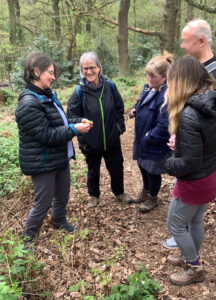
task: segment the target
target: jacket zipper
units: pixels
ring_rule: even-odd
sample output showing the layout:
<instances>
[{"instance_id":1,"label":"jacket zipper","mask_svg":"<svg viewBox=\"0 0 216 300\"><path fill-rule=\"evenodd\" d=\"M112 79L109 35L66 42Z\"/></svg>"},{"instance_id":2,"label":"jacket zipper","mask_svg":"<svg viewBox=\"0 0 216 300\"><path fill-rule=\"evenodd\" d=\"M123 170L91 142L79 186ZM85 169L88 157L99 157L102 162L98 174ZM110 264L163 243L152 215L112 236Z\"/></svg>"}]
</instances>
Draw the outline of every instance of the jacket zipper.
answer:
<instances>
[{"instance_id":1,"label":"jacket zipper","mask_svg":"<svg viewBox=\"0 0 216 300\"><path fill-rule=\"evenodd\" d=\"M106 137L105 128L104 119L104 115L102 103L102 98L104 89L104 85L103 85L100 97L99 96L100 110L101 108L102 123L103 138L104 146L104 150L105 152L107 148L106 143Z\"/></svg>"}]
</instances>

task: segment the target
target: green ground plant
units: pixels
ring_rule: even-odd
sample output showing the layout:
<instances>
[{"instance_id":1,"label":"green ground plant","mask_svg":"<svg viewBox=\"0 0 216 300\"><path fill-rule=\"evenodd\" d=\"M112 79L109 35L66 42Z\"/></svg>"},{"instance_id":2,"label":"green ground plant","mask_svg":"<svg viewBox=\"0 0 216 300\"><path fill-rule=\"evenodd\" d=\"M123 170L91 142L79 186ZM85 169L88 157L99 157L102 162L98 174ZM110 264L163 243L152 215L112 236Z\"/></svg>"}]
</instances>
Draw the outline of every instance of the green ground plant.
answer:
<instances>
[{"instance_id":1,"label":"green ground plant","mask_svg":"<svg viewBox=\"0 0 216 300\"><path fill-rule=\"evenodd\" d=\"M18 95L10 90L8 89L4 89L6 88L2 89L1 88L1 92L5 100L5 104L11 108L14 108L16 106L17 102Z\"/></svg>"},{"instance_id":2,"label":"green ground plant","mask_svg":"<svg viewBox=\"0 0 216 300\"><path fill-rule=\"evenodd\" d=\"M67 249L69 246L72 247L73 242L74 244L75 234L74 235L70 233L65 235L61 232L58 232L50 242L55 245L58 251L59 261L60 263L67 257L66 254Z\"/></svg>"},{"instance_id":3,"label":"green ground plant","mask_svg":"<svg viewBox=\"0 0 216 300\"><path fill-rule=\"evenodd\" d=\"M156 294L161 288L158 282L150 278L150 275L141 264L138 271L131 276L128 276L126 283L114 286L110 291L109 295L105 296L99 294L95 297L90 295L90 288L87 282L81 280L76 284L70 287L69 290L71 292L80 292L80 299L87 300L100 300L98 299L108 300L154 300ZM101 274L98 270L93 270L98 277L98 272ZM89 296L85 296L86 292ZM111 281L108 282L111 283Z\"/></svg>"},{"instance_id":4,"label":"green ground plant","mask_svg":"<svg viewBox=\"0 0 216 300\"><path fill-rule=\"evenodd\" d=\"M37 261L31 249L25 249L25 247L22 239L14 234L12 231L8 231L0 236L0 300L9 300L18 299L18 297L29 294L27 291L32 291L29 293L34 293L39 295L42 297L47 295L47 293L38 293L37 290L40 290L39 285L37 281L43 273L43 265Z\"/></svg>"},{"instance_id":5,"label":"green ground plant","mask_svg":"<svg viewBox=\"0 0 216 300\"><path fill-rule=\"evenodd\" d=\"M18 151L18 137L16 123L14 122L2 122L0 125L0 142L1 146L0 149L0 197L6 196L10 195L19 189L20 178L21 174L19 166Z\"/></svg>"}]
</instances>

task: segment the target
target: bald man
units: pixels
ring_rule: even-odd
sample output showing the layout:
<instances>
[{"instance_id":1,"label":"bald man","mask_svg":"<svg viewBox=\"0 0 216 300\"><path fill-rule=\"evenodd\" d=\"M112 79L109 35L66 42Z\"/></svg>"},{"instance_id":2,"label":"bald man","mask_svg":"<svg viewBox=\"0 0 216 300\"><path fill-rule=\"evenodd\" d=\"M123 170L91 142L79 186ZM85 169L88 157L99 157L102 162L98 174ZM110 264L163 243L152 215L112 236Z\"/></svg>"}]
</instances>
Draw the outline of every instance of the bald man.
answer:
<instances>
[{"instance_id":1,"label":"bald man","mask_svg":"<svg viewBox=\"0 0 216 300\"><path fill-rule=\"evenodd\" d=\"M193 20L188 22L183 29L181 37L182 39L181 47L186 55L191 55L195 57L206 67L207 71L213 75L216 79L216 57L212 51L211 47L212 41L212 35L210 26L207 21L200 19L196 19L198 20Z\"/></svg>"}]
</instances>

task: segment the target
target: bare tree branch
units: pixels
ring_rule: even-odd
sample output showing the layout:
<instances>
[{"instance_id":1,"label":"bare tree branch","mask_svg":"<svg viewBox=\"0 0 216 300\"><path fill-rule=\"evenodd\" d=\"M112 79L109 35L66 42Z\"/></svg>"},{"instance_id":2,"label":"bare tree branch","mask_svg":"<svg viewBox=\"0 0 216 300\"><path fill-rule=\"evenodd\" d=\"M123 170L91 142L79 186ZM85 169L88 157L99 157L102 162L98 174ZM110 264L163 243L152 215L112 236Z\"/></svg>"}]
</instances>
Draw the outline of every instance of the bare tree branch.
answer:
<instances>
[{"instance_id":1,"label":"bare tree branch","mask_svg":"<svg viewBox=\"0 0 216 300\"><path fill-rule=\"evenodd\" d=\"M157 31L143 30L145 29L135 27L130 25L128 25L128 29L133 31L147 35L156 36L162 39L162 35L163 36L161 32ZM98 10L97 8L88 5L89 8L99 15L100 15L100 17L110 23L116 25L114 26L119 26L118 22L117 21L105 16L103 12Z\"/></svg>"},{"instance_id":2,"label":"bare tree branch","mask_svg":"<svg viewBox=\"0 0 216 300\"><path fill-rule=\"evenodd\" d=\"M199 4L195 1L197 0L185 0L185 2L186 2L192 6L193 6L201 10L203 10L209 13L214 13L215 15L216 11L216 7L208 6L207 6L204 4Z\"/></svg>"}]
</instances>

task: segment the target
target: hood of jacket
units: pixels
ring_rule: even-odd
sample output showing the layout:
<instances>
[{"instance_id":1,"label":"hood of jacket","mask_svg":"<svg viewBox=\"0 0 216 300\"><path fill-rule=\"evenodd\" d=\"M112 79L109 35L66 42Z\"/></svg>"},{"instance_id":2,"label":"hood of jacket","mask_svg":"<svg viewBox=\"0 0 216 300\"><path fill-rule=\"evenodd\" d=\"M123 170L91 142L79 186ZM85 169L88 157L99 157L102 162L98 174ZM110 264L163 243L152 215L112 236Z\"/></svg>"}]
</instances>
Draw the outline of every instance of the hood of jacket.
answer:
<instances>
[{"instance_id":1,"label":"hood of jacket","mask_svg":"<svg viewBox=\"0 0 216 300\"><path fill-rule=\"evenodd\" d=\"M194 95L188 99L187 103L186 101L186 106L189 105L197 110L201 113L207 116L212 117L216 117L216 90L207 90L205 93L201 94Z\"/></svg>"}]
</instances>

